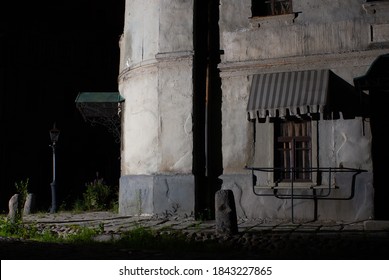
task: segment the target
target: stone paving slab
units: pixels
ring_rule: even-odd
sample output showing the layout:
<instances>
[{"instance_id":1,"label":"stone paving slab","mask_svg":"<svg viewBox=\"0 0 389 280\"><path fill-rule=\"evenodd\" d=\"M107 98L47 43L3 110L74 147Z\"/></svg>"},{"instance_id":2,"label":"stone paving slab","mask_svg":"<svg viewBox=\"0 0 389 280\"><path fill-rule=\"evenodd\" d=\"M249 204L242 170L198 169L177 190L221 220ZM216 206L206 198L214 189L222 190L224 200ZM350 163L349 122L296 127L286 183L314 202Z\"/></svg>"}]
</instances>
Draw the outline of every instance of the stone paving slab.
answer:
<instances>
[{"instance_id":1,"label":"stone paving slab","mask_svg":"<svg viewBox=\"0 0 389 280\"><path fill-rule=\"evenodd\" d=\"M107 231L118 230L129 230L140 226L152 228L157 230L169 227L175 230L208 231L215 229L215 221L198 221L191 217L168 217L161 218L149 216L121 216L116 213L100 211L96 212L88 212L80 213L62 212L54 214L41 213L24 216L24 221L28 223L57 224L55 225L68 224L91 226L98 226L102 224ZM247 220L239 219L238 224L239 232L263 232L267 231L280 232L359 232L366 231L366 225L373 231L379 228L382 232L382 228L389 233L388 223L382 222L375 223L371 221L364 221L356 223L346 224L330 221L321 221L309 222L291 223L290 220Z\"/></svg>"},{"instance_id":2,"label":"stone paving slab","mask_svg":"<svg viewBox=\"0 0 389 280\"><path fill-rule=\"evenodd\" d=\"M389 221L383 221L385 220L380 221L368 220L363 222L364 228L367 230L379 230L377 231L384 230L389 230Z\"/></svg>"},{"instance_id":3,"label":"stone paving slab","mask_svg":"<svg viewBox=\"0 0 389 280\"><path fill-rule=\"evenodd\" d=\"M258 227L249 228L251 229L247 229L244 231L251 233L260 233L269 232L273 230L273 227L257 226Z\"/></svg>"},{"instance_id":4,"label":"stone paving slab","mask_svg":"<svg viewBox=\"0 0 389 280\"><path fill-rule=\"evenodd\" d=\"M194 219L192 220L186 220L173 226L173 229L179 230L192 229L196 229L197 231L200 229L196 227L201 223L197 221L194 220Z\"/></svg>"},{"instance_id":5,"label":"stone paving slab","mask_svg":"<svg viewBox=\"0 0 389 280\"><path fill-rule=\"evenodd\" d=\"M248 230L252 228L259 227L263 224L263 221L259 221L255 220L253 221L250 220L246 221L240 221L240 223L238 223L238 227L244 229Z\"/></svg>"},{"instance_id":6,"label":"stone paving slab","mask_svg":"<svg viewBox=\"0 0 389 280\"><path fill-rule=\"evenodd\" d=\"M344 231L363 231L364 229L363 225L361 224L351 224L349 225L343 225L345 226L341 229Z\"/></svg>"},{"instance_id":7,"label":"stone paving slab","mask_svg":"<svg viewBox=\"0 0 389 280\"><path fill-rule=\"evenodd\" d=\"M281 231L290 232L295 230L300 226L298 225L285 224L281 224L279 225L274 227L273 230L274 231Z\"/></svg>"},{"instance_id":8,"label":"stone paving slab","mask_svg":"<svg viewBox=\"0 0 389 280\"><path fill-rule=\"evenodd\" d=\"M312 232L316 232L320 229L320 225L300 225L297 229L296 227L296 231Z\"/></svg>"}]
</instances>

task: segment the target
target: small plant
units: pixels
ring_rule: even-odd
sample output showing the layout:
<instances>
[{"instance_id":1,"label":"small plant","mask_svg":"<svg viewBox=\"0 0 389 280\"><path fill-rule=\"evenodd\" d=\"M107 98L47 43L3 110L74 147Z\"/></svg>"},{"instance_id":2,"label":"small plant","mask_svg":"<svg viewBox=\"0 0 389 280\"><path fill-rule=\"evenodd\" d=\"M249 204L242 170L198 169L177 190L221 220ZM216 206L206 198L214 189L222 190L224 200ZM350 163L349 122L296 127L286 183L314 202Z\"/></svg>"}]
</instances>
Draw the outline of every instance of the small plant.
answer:
<instances>
[{"instance_id":1,"label":"small plant","mask_svg":"<svg viewBox=\"0 0 389 280\"><path fill-rule=\"evenodd\" d=\"M0 221L0 235L3 236L12 236L17 235L20 231L22 225L23 227L23 225L20 220L10 221L12 220L2 218Z\"/></svg>"},{"instance_id":2,"label":"small plant","mask_svg":"<svg viewBox=\"0 0 389 280\"><path fill-rule=\"evenodd\" d=\"M19 181L21 182L16 182L15 185L16 192L19 196L18 201L18 207L17 212L15 218L15 222L20 221L22 218L24 204L25 204L28 194L29 178L28 178L24 180Z\"/></svg>"},{"instance_id":3,"label":"small plant","mask_svg":"<svg viewBox=\"0 0 389 280\"><path fill-rule=\"evenodd\" d=\"M180 207L180 204L178 203L174 203L171 205L172 209L173 210L167 210L166 208L165 212L163 212L164 217L167 218L173 216L177 214Z\"/></svg>"},{"instance_id":4,"label":"small plant","mask_svg":"<svg viewBox=\"0 0 389 280\"><path fill-rule=\"evenodd\" d=\"M78 199L75 200L73 204L73 209L72 207L73 212L77 213L81 213L81 212L85 211L85 206L83 200L78 198Z\"/></svg>"},{"instance_id":5,"label":"small plant","mask_svg":"<svg viewBox=\"0 0 389 280\"><path fill-rule=\"evenodd\" d=\"M211 220L212 218L212 213L210 209L209 208L205 208L205 209L197 214L196 219L202 221Z\"/></svg>"},{"instance_id":6,"label":"small plant","mask_svg":"<svg viewBox=\"0 0 389 280\"><path fill-rule=\"evenodd\" d=\"M75 201L73 208L74 211L89 211L110 210L117 211L118 207L118 187L113 188L107 185L102 178L99 178L99 174L96 172L96 179L89 183L85 184L86 188L85 192L82 194L82 198Z\"/></svg>"},{"instance_id":7,"label":"small plant","mask_svg":"<svg viewBox=\"0 0 389 280\"><path fill-rule=\"evenodd\" d=\"M34 238L38 235L38 231L36 226L32 225L25 225L21 220L17 220L1 219L0 222L0 236L13 237L26 239L30 239Z\"/></svg>"},{"instance_id":8,"label":"small plant","mask_svg":"<svg viewBox=\"0 0 389 280\"><path fill-rule=\"evenodd\" d=\"M58 242L81 243L86 243L93 242L93 238L97 235L100 234L103 229L103 225L99 225L99 228L93 228L74 226L75 232L71 234L65 235L59 235L58 233L54 232L49 229L39 230L35 224L25 224L21 221L11 221L4 218L0 220L0 236L27 239L45 242Z\"/></svg>"},{"instance_id":9,"label":"small plant","mask_svg":"<svg viewBox=\"0 0 389 280\"><path fill-rule=\"evenodd\" d=\"M74 243L88 243L93 242L93 238L97 235L98 235L101 229L97 229L85 227L79 227L76 233L68 235L69 236L64 237L64 241Z\"/></svg>"},{"instance_id":10,"label":"small plant","mask_svg":"<svg viewBox=\"0 0 389 280\"><path fill-rule=\"evenodd\" d=\"M97 179L92 182L86 185L87 188L85 193L83 195L84 200L87 210L99 210L106 209L108 205L106 204L109 202L110 190L109 186L105 185L102 179Z\"/></svg>"},{"instance_id":11,"label":"small plant","mask_svg":"<svg viewBox=\"0 0 389 280\"><path fill-rule=\"evenodd\" d=\"M22 202L25 202L26 199L28 194L29 180L29 178L28 178L23 181L22 179L19 183L15 183L16 192L22 197Z\"/></svg>"}]
</instances>

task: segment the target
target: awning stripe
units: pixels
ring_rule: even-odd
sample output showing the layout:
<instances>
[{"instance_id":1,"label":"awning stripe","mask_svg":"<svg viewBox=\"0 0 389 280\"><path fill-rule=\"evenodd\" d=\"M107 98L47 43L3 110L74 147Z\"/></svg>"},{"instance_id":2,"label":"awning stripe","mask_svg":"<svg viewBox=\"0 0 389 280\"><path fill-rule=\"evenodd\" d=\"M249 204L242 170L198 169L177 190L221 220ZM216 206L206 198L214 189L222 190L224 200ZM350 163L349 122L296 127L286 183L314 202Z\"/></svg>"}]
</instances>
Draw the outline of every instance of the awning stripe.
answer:
<instances>
[{"instance_id":1,"label":"awning stripe","mask_svg":"<svg viewBox=\"0 0 389 280\"><path fill-rule=\"evenodd\" d=\"M321 111L322 107L326 105L329 74L329 70L311 70L307 71L302 71L275 73L269 73L254 75L252 80L252 84L247 109L251 119L256 117L263 118L267 116L274 117L278 116L283 118L288 112L292 115L311 113L316 113Z\"/></svg>"}]
</instances>

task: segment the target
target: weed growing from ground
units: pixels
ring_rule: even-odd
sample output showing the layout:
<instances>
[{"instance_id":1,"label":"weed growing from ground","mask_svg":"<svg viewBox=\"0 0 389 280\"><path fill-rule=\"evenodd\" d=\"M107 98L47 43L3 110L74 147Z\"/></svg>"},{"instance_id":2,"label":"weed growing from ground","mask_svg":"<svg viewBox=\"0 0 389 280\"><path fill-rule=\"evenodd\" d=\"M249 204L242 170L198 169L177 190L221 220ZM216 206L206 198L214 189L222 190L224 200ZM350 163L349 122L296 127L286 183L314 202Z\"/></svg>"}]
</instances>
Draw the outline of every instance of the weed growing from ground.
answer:
<instances>
[{"instance_id":1,"label":"weed growing from ground","mask_svg":"<svg viewBox=\"0 0 389 280\"><path fill-rule=\"evenodd\" d=\"M133 250L155 250L175 253L188 252L200 252L204 253L211 252L221 252L227 248L225 245L220 244L214 240L208 240L198 241L179 230L175 230L171 227L167 227L157 230L141 226L135 228L121 233L120 237L103 242L111 245L117 248L127 248ZM66 226L69 230L68 233L59 233L49 228L40 228L35 224L26 224L21 221L13 222L4 217L0 219L0 236L33 240L41 242L60 243L87 244L97 243L95 237L104 233L104 223L100 223L97 227L91 227L75 225Z\"/></svg>"},{"instance_id":2,"label":"weed growing from ground","mask_svg":"<svg viewBox=\"0 0 389 280\"><path fill-rule=\"evenodd\" d=\"M99 228L95 229L96 228L81 227L77 225L69 226L73 228L74 233L60 235L54 231L47 229L39 230L36 224L26 224L21 221L11 221L3 217L0 221L0 236L32 240L44 242L58 242L81 243L88 243L93 242L93 238L104 231L103 226L99 225Z\"/></svg>"},{"instance_id":3,"label":"weed growing from ground","mask_svg":"<svg viewBox=\"0 0 389 280\"><path fill-rule=\"evenodd\" d=\"M20 181L15 183L16 192L20 195L20 204L23 205L24 205L25 202L28 195L29 179L28 177L27 179L23 180Z\"/></svg>"},{"instance_id":4,"label":"weed growing from ground","mask_svg":"<svg viewBox=\"0 0 389 280\"><path fill-rule=\"evenodd\" d=\"M71 210L78 213L86 211L100 211L109 210L114 212L118 212L118 196L117 187L114 188L106 184L102 178L97 178L91 182L87 183L85 191L82 193L82 197L75 200L72 206Z\"/></svg>"},{"instance_id":5,"label":"weed growing from ground","mask_svg":"<svg viewBox=\"0 0 389 280\"><path fill-rule=\"evenodd\" d=\"M215 250L221 251L226 249L226 246L223 246L215 241L210 240L199 242L189 238L182 232L178 230L153 230L149 228L141 227L137 227L122 234L119 240L114 241L114 244L123 247L138 250L153 250L175 252L215 252Z\"/></svg>"},{"instance_id":6,"label":"weed growing from ground","mask_svg":"<svg viewBox=\"0 0 389 280\"><path fill-rule=\"evenodd\" d=\"M26 201L28 194L29 177L27 179L23 181L17 182L15 184L16 193L18 194L18 209L16 209L16 214L14 218L16 220L13 222L20 222L18 221L22 220L23 210L24 205Z\"/></svg>"}]
</instances>

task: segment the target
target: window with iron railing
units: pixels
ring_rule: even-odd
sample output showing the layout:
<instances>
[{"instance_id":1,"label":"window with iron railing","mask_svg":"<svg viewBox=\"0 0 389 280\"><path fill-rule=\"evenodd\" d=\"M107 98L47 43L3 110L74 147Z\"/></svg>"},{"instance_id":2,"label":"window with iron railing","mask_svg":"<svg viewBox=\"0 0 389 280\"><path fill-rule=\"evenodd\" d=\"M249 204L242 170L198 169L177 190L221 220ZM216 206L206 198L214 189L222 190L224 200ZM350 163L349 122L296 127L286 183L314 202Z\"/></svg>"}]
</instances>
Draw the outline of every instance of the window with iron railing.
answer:
<instances>
[{"instance_id":1,"label":"window with iron railing","mask_svg":"<svg viewBox=\"0 0 389 280\"><path fill-rule=\"evenodd\" d=\"M252 17L270 16L286 14L292 13L292 0L252 0L252 4L251 8L252 12Z\"/></svg>"},{"instance_id":2,"label":"window with iron railing","mask_svg":"<svg viewBox=\"0 0 389 280\"><path fill-rule=\"evenodd\" d=\"M274 182L286 182L290 181L303 182L308 182L312 181L310 170L312 166L311 121L307 120L303 120L299 121L276 121L274 129L275 134L274 137L275 144L274 161L276 169L274 175Z\"/></svg>"}]
</instances>

